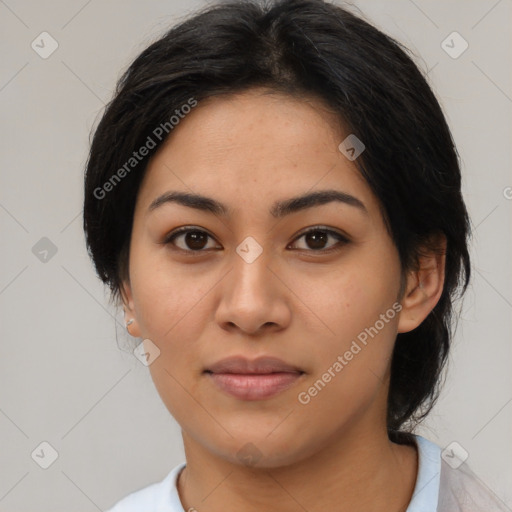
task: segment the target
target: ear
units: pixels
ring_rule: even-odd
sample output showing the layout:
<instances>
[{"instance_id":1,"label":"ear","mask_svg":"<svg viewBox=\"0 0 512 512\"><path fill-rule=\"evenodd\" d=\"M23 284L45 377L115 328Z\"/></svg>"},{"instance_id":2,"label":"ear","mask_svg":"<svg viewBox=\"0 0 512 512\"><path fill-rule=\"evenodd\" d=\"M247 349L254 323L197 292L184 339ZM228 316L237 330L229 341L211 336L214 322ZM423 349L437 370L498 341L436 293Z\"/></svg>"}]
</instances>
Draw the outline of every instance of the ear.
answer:
<instances>
[{"instance_id":1,"label":"ear","mask_svg":"<svg viewBox=\"0 0 512 512\"><path fill-rule=\"evenodd\" d=\"M137 338L142 337L141 334L136 312L131 285L129 281L123 281L120 290L121 295L123 303L123 308L125 312L125 324L131 320L134 320L131 324L126 327L130 335Z\"/></svg>"},{"instance_id":2,"label":"ear","mask_svg":"<svg viewBox=\"0 0 512 512\"><path fill-rule=\"evenodd\" d=\"M398 324L398 332L403 333L411 331L421 324L436 305L443 291L445 272L446 248L446 239L444 235L438 235L421 249L417 267L407 274L405 290L401 302L402 307Z\"/></svg>"}]
</instances>

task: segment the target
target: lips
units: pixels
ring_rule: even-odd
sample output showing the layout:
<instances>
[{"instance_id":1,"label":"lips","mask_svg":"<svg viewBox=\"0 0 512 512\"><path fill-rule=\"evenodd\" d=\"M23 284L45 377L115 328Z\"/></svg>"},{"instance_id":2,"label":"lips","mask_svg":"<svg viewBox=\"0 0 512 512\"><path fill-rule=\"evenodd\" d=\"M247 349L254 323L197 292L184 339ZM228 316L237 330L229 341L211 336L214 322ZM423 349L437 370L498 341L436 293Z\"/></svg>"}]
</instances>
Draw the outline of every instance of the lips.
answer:
<instances>
[{"instance_id":1,"label":"lips","mask_svg":"<svg viewBox=\"0 0 512 512\"><path fill-rule=\"evenodd\" d=\"M261 400L270 398L289 388L297 382L304 373L300 368L286 363L278 358L270 357L261 357L254 360L250 360L243 357L230 357L217 362L208 367L204 373L211 379L218 389L229 395L242 400Z\"/></svg>"},{"instance_id":2,"label":"lips","mask_svg":"<svg viewBox=\"0 0 512 512\"><path fill-rule=\"evenodd\" d=\"M282 372L301 372L302 370L297 367L288 364L278 358L270 357L261 357L254 360L250 360L240 356L241 357L232 357L221 360L213 364L205 370L212 373L253 374L266 374Z\"/></svg>"}]
</instances>

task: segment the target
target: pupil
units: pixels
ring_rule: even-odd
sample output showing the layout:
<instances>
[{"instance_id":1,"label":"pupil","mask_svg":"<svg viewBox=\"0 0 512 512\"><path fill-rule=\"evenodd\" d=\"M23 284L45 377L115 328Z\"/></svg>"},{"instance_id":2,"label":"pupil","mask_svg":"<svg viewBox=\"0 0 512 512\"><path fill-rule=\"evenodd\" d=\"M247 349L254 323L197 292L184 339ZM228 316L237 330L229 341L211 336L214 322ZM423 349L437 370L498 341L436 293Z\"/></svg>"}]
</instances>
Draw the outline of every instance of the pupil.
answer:
<instances>
[{"instance_id":1,"label":"pupil","mask_svg":"<svg viewBox=\"0 0 512 512\"><path fill-rule=\"evenodd\" d=\"M193 231L186 234L186 243L190 249L202 249L205 245L205 238L206 240L205 233L204 233L197 231ZM201 242L201 238L202 236L203 240Z\"/></svg>"},{"instance_id":2,"label":"pupil","mask_svg":"<svg viewBox=\"0 0 512 512\"><path fill-rule=\"evenodd\" d=\"M311 232L306 235L307 241L311 248L320 249L325 245L327 238L327 237L326 233L319 231L314 231L316 232ZM312 241L313 243L310 242Z\"/></svg>"}]
</instances>

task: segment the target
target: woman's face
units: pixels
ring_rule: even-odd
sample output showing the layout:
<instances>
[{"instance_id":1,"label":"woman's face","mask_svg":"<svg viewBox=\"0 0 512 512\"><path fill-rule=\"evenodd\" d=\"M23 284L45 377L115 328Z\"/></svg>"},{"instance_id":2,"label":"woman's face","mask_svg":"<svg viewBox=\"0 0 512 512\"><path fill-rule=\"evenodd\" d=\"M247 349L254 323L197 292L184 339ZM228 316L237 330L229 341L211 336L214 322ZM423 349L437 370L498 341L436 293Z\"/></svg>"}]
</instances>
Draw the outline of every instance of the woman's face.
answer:
<instances>
[{"instance_id":1,"label":"woman's face","mask_svg":"<svg viewBox=\"0 0 512 512\"><path fill-rule=\"evenodd\" d=\"M129 281L124 288L132 335L146 339L151 374L163 402L181 426L185 437L199 447L235 463L251 462L270 467L292 463L332 446L333 439L370 435L385 428L386 400L390 358L399 325L400 264L398 254L384 224L376 198L339 146L347 136L320 103L254 90L242 94L203 101L184 118L149 163L136 203L130 251ZM150 207L157 198L176 192L207 197L209 202L161 200L155 208ZM336 191L341 200L291 200L322 191ZM216 364L230 357L244 358L240 366ZM253 360L264 357L279 358L281 363L258 364ZM177 229L186 226L191 231L169 238Z\"/></svg>"}]
</instances>

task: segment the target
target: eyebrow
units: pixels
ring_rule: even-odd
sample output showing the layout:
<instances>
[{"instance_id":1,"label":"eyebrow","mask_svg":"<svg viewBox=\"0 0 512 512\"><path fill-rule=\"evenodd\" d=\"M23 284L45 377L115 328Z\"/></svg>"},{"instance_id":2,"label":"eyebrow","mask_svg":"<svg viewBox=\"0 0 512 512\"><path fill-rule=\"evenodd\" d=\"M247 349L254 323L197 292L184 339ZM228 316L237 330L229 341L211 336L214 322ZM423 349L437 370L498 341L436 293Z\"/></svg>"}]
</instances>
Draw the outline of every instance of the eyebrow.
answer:
<instances>
[{"instance_id":1,"label":"eyebrow","mask_svg":"<svg viewBox=\"0 0 512 512\"><path fill-rule=\"evenodd\" d=\"M269 211L272 216L276 218L281 218L287 215L310 208L333 202L340 202L356 208L366 214L369 214L363 202L357 198L347 193L337 190L331 189L329 190L316 191L288 199L275 202L272 206ZM148 213L168 203L175 203L202 211L209 212L217 216L229 216L230 209L227 206L216 200L199 194L174 191L169 191L156 198L148 207Z\"/></svg>"}]
</instances>

